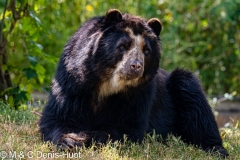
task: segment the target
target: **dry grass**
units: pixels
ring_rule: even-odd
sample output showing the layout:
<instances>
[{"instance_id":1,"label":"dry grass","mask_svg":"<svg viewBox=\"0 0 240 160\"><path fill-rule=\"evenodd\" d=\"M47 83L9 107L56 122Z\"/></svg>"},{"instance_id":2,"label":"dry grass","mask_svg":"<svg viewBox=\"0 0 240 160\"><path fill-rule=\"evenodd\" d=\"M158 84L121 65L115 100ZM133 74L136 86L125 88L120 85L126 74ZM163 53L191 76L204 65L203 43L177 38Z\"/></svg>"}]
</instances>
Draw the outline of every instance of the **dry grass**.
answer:
<instances>
[{"instance_id":1,"label":"dry grass","mask_svg":"<svg viewBox=\"0 0 240 160\"><path fill-rule=\"evenodd\" d=\"M219 157L209 155L204 152L203 151L192 146L184 143L177 138L172 136L169 136L167 143L163 144L156 141L156 135L152 136L153 137L147 135L143 143L141 144L132 143L127 141L123 143L113 142L101 147L92 146L91 148L84 148L78 149L76 153L64 152L57 152L55 146L51 144L43 143L38 132L37 122L40 117L30 112L34 109L28 109L25 111L21 111L11 110L7 105L0 103L0 160L6 152L7 154L7 159L13 158L19 159L24 156L24 159L63 159L78 158L90 160L108 159L114 160L123 159L123 160L140 159L144 160L149 159L219 159ZM222 136L224 140L224 145L230 153L229 159L240 159L240 131L237 126L227 129L221 129Z\"/></svg>"}]
</instances>

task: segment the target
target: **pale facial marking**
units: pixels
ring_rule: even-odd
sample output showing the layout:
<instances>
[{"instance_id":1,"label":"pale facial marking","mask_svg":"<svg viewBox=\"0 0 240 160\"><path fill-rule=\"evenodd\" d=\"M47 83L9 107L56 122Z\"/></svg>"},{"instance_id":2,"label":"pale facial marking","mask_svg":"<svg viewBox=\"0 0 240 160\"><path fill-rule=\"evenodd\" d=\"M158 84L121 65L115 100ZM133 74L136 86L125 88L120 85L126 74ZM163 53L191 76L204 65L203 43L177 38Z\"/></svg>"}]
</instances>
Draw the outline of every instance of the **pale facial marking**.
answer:
<instances>
[{"instance_id":1,"label":"pale facial marking","mask_svg":"<svg viewBox=\"0 0 240 160\"><path fill-rule=\"evenodd\" d=\"M124 31L128 32L129 36L132 38L134 45L133 44L129 52L129 53L138 54L136 55L135 55L138 59L142 61L144 65L144 60L143 47L145 43L145 41L143 35L134 35L133 32L130 28L126 28L126 30Z\"/></svg>"},{"instance_id":2,"label":"pale facial marking","mask_svg":"<svg viewBox=\"0 0 240 160\"><path fill-rule=\"evenodd\" d=\"M129 28L128 28L124 31L128 32L129 36L131 37L133 41L132 45L127 52L123 56L122 61L121 61L117 64L115 69L112 74L112 77L108 80L102 83L99 89L99 97L100 99L107 96L123 91L129 86L136 86L139 84L140 78L130 79L132 80L127 80L122 77L121 78L121 74L125 74L121 72L126 65L130 65L127 63L130 57L133 57L137 59L142 61L144 65L144 60L143 47L145 43L144 37L141 35L134 35L132 30Z\"/></svg>"}]
</instances>

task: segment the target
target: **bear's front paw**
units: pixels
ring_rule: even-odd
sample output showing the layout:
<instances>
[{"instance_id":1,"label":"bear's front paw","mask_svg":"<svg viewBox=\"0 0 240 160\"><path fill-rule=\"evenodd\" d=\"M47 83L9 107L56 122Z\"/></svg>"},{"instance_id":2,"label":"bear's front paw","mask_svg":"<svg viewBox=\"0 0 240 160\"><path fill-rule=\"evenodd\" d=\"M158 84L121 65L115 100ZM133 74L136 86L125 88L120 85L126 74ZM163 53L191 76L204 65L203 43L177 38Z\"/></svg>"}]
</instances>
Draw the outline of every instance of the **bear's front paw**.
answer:
<instances>
[{"instance_id":1,"label":"bear's front paw","mask_svg":"<svg viewBox=\"0 0 240 160\"><path fill-rule=\"evenodd\" d=\"M84 141L85 143L87 139L87 135L84 133L78 133L80 134L73 133L69 133L67 134L63 134L63 135L59 142L57 146L58 149L73 149L75 147L82 147L84 145Z\"/></svg>"},{"instance_id":2,"label":"bear's front paw","mask_svg":"<svg viewBox=\"0 0 240 160\"><path fill-rule=\"evenodd\" d=\"M219 153L222 157L228 157L229 155L226 149L222 146L211 146L209 147L208 147L204 150L207 152L209 152L213 154L215 153Z\"/></svg>"}]
</instances>

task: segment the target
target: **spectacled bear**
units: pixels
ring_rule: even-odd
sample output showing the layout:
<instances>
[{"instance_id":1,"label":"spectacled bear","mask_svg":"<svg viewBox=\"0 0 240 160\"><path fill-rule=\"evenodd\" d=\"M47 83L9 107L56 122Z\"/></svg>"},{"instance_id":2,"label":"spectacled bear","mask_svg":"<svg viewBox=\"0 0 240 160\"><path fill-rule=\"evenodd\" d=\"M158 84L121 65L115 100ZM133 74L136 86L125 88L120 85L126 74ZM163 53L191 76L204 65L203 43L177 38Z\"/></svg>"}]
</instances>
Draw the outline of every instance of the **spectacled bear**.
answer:
<instances>
[{"instance_id":1,"label":"spectacled bear","mask_svg":"<svg viewBox=\"0 0 240 160\"><path fill-rule=\"evenodd\" d=\"M65 46L63 53L60 59L56 73L52 83L51 89L48 101L43 111L39 126L44 141L50 141L59 146L71 148L75 146L90 145L92 141L99 143L104 143L108 140L117 141L122 141L125 134L129 140L136 142L141 142L146 133L152 133L154 129L156 134L160 134L164 140L169 133L180 137L184 142L198 146L207 151L217 151L225 157L228 153L222 144L222 142L214 116L202 89L199 81L191 72L181 69L177 69L170 73L159 68L159 63L161 55L161 45L159 36L162 29L162 24L158 19L154 18L147 21L140 17L122 13L116 9L112 9L107 12L105 16L92 18L83 24L71 38Z\"/></svg>"}]
</instances>

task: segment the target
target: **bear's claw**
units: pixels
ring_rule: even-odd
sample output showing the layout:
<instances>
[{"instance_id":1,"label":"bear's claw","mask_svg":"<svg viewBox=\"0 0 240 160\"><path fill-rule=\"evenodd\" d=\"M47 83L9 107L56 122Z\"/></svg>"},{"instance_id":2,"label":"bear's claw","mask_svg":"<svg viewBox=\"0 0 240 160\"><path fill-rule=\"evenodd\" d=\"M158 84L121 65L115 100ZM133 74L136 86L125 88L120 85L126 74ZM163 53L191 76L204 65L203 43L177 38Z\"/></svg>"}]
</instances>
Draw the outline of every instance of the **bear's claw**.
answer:
<instances>
[{"instance_id":1,"label":"bear's claw","mask_svg":"<svg viewBox=\"0 0 240 160\"><path fill-rule=\"evenodd\" d=\"M75 147L81 147L83 146L85 141L86 141L86 135L85 135L81 133L77 134L73 133L69 133L67 134L63 134L63 135L57 146L57 149L73 149Z\"/></svg>"}]
</instances>

